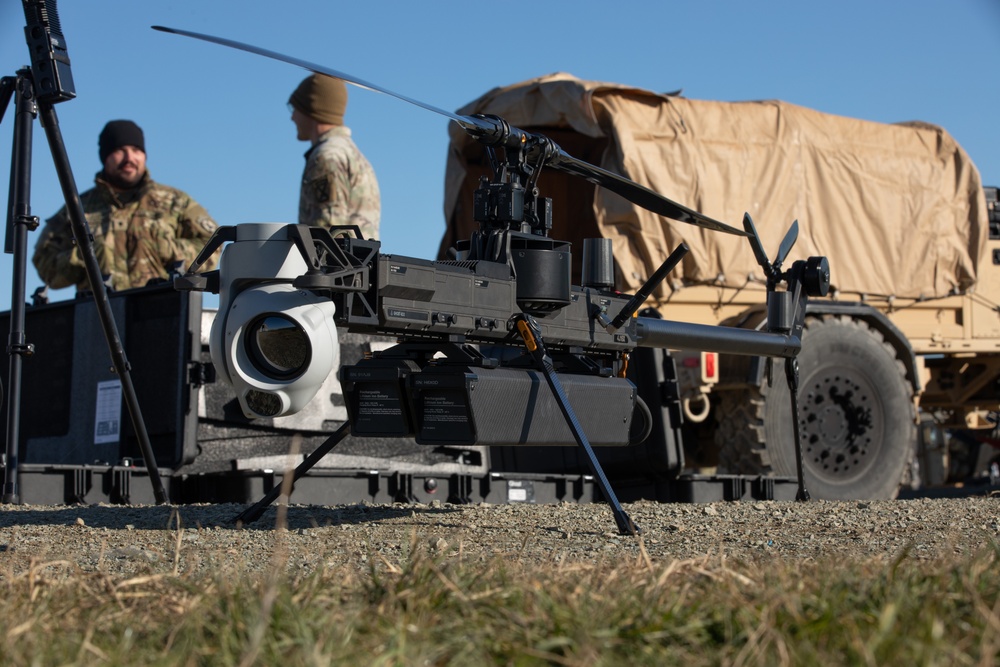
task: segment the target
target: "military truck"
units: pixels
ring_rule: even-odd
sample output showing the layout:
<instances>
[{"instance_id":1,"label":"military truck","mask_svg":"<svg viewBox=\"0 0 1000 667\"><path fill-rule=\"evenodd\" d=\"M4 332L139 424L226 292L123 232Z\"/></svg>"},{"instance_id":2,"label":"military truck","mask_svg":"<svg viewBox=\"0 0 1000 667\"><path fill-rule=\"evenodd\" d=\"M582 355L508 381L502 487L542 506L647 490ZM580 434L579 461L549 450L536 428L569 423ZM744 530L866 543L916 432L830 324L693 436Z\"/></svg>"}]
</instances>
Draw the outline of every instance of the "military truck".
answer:
<instances>
[{"instance_id":1,"label":"military truck","mask_svg":"<svg viewBox=\"0 0 1000 667\"><path fill-rule=\"evenodd\" d=\"M949 463L941 429L993 429L1000 396L1000 231L995 188L984 188L969 156L943 128L920 122L885 124L837 116L779 101L724 102L701 101L558 73L493 90L459 110L459 114L497 114L523 130L546 134L573 156L622 175L713 218L738 226L745 212L750 214L765 244L775 250L794 219L802 229L790 258L828 255L834 283L829 298L810 301L800 361L800 412L807 489L815 498L894 498L901 486L947 482ZM612 239L618 289L633 294L678 244L687 243L691 252L647 304L665 319L759 329L765 322L763 274L744 239L673 223L581 180L550 170L540 175L539 190L553 201L553 237L574 243L574 284L579 284L582 240L600 237ZM673 354L685 452L693 464L739 474L795 475L792 417L781 363L769 383L769 361L751 357ZM446 231L439 250L442 258L476 227L470 208L479 179L491 169L482 149L459 128L451 129L445 185ZM662 377L661 369L648 367L637 371Z\"/></svg>"}]
</instances>

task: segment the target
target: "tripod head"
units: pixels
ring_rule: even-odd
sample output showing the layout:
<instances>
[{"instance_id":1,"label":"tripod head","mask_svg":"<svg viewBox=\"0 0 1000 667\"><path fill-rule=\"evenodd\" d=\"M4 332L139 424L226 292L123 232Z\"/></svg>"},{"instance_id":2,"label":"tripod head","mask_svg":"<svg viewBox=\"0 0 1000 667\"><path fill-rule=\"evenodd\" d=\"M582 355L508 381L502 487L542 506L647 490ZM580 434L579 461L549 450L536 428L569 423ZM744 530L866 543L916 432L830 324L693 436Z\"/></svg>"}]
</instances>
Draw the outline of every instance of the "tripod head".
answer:
<instances>
[{"instance_id":1,"label":"tripod head","mask_svg":"<svg viewBox=\"0 0 1000 667\"><path fill-rule=\"evenodd\" d=\"M31 68L35 85L35 92L38 100L52 104L72 99L76 96L67 49L58 16L56 0L22 0L26 23L25 34L31 60Z\"/></svg>"}]
</instances>

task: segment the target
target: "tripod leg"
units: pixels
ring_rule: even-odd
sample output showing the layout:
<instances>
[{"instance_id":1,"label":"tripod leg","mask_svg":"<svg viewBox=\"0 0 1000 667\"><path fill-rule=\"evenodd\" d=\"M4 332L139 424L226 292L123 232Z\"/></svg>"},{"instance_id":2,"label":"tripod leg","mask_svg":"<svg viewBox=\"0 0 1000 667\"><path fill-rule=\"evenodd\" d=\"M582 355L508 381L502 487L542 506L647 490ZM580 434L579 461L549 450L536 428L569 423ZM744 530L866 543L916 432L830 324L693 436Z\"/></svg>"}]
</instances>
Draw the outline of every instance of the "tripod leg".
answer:
<instances>
[{"instance_id":1,"label":"tripod leg","mask_svg":"<svg viewBox=\"0 0 1000 667\"><path fill-rule=\"evenodd\" d=\"M39 222L30 212L32 126L37 110L30 86L30 80L20 76L16 78L4 77L0 84L0 102L4 103L0 111L0 116L16 90L13 140L10 182L9 213L4 252L13 254L14 271L12 281L10 332L7 349L9 356L7 430L2 503L18 504L20 500L18 479L22 370L23 358L31 355L34 349L26 342L25 327L25 278L27 262L27 233L36 228Z\"/></svg>"},{"instance_id":2,"label":"tripod leg","mask_svg":"<svg viewBox=\"0 0 1000 667\"><path fill-rule=\"evenodd\" d=\"M804 485L801 436L798 415L798 399L797 394L799 381L798 364L794 357L785 358L785 369L791 400L791 408L793 424L793 431L795 442L795 452L798 486L796 497L796 501L808 501L810 496Z\"/></svg>"},{"instance_id":3,"label":"tripod leg","mask_svg":"<svg viewBox=\"0 0 1000 667\"><path fill-rule=\"evenodd\" d=\"M625 535L638 535L642 531L631 519L621 506L572 408L551 362L545 352L537 327L525 315L518 315L514 318L518 329L525 341L527 347L539 369L543 372L564 417L578 444L585 452L588 464L597 481L603 495L611 507L614 518L620 534Z\"/></svg>"},{"instance_id":4,"label":"tripod leg","mask_svg":"<svg viewBox=\"0 0 1000 667\"><path fill-rule=\"evenodd\" d=\"M574 413L563 388L551 364L546 364L543 370L549 385L555 395L560 408L578 444L585 452L588 464L592 472L598 480L599 487L611 507L614 518L620 534L625 535L636 535L641 532L621 506L577 418Z\"/></svg>"},{"instance_id":5,"label":"tripod leg","mask_svg":"<svg viewBox=\"0 0 1000 667\"><path fill-rule=\"evenodd\" d=\"M350 421L345 421L340 428L318 447L294 469L292 484L304 475L348 435L350 427ZM282 484L273 488L260 500L234 518L233 522L251 523L259 519L266 509L272 503L282 494Z\"/></svg>"},{"instance_id":6,"label":"tripod leg","mask_svg":"<svg viewBox=\"0 0 1000 667\"><path fill-rule=\"evenodd\" d=\"M39 102L39 111L64 196L74 236L84 261L88 277L110 352L114 369L122 383L122 389L158 505L168 502L141 411L136 396L130 373L130 368L120 339L94 250L92 236L88 227L60 130L56 113L51 103Z\"/></svg>"}]
</instances>

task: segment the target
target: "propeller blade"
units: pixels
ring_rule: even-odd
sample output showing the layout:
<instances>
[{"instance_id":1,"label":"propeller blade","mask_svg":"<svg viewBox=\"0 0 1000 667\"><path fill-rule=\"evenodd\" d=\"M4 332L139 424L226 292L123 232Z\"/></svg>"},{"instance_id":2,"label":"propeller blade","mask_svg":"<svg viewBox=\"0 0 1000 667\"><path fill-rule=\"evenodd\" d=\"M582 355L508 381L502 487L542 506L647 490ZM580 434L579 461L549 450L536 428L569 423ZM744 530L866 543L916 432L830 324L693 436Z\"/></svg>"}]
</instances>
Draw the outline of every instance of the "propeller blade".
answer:
<instances>
[{"instance_id":1,"label":"propeller blade","mask_svg":"<svg viewBox=\"0 0 1000 667\"><path fill-rule=\"evenodd\" d=\"M344 80L357 86L393 97L452 119L466 130L475 133L493 133L497 131L497 124L489 119L458 115L389 90L364 80L328 67L251 45L236 41L195 32L161 26L150 26L155 30L194 38L263 56L301 67L308 70Z\"/></svg>"},{"instance_id":2,"label":"propeller blade","mask_svg":"<svg viewBox=\"0 0 1000 667\"><path fill-rule=\"evenodd\" d=\"M549 166L558 170L579 176L619 195L631 202L661 216L708 229L731 234L746 236L746 232L720 222L677 203L629 179L576 158L559 149L555 157L548 161Z\"/></svg>"},{"instance_id":3,"label":"propeller blade","mask_svg":"<svg viewBox=\"0 0 1000 667\"><path fill-rule=\"evenodd\" d=\"M744 228L747 233L753 253L758 263L763 269L766 276L770 277L773 271L773 269L767 256L753 222L748 212L744 214L743 224Z\"/></svg>"},{"instance_id":4,"label":"propeller blade","mask_svg":"<svg viewBox=\"0 0 1000 667\"><path fill-rule=\"evenodd\" d=\"M390 96L446 117L456 122L473 137L488 144L494 144L517 132L524 135L534 136L529 133L509 127L502 119L485 116L467 116L453 113L409 97L394 92L369 82L331 68L237 41L189 31L161 26L151 26L155 30L194 38L282 61L318 73L341 79L354 85ZM635 204L660 215L682 222L717 231L744 236L748 234L674 202L645 187L617 174L600 168L573 157L560 148L553 155L548 157L546 163L561 171L580 176L625 198Z\"/></svg>"},{"instance_id":5,"label":"propeller blade","mask_svg":"<svg viewBox=\"0 0 1000 667\"><path fill-rule=\"evenodd\" d=\"M774 266L780 266L784 261L797 240L798 232L798 223L796 219L792 224L781 243L778 250L778 253L774 261Z\"/></svg>"}]
</instances>

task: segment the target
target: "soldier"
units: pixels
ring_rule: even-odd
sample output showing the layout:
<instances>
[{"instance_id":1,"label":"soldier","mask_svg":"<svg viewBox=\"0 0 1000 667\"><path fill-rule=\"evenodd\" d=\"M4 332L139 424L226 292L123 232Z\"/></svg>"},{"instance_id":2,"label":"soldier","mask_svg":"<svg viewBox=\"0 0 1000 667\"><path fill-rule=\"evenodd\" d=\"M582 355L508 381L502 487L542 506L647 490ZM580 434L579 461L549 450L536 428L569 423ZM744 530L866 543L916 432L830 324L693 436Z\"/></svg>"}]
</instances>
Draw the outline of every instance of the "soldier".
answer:
<instances>
[{"instance_id":1,"label":"soldier","mask_svg":"<svg viewBox=\"0 0 1000 667\"><path fill-rule=\"evenodd\" d=\"M347 102L347 88L342 80L314 73L301 82L288 100L299 141L310 141L312 145L305 155L306 161L300 193L299 224L330 226L346 224L358 225L365 239L379 238L380 206L380 192L373 168L351 139L351 130L342 124Z\"/></svg>"},{"instance_id":2,"label":"soldier","mask_svg":"<svg viewBox=\"0 0 1000 667\"><path fill-rule=\"evenodd\" d=\"M104 169L95 176L95 187L83 193L81 199L86 219L94 238L94 251L101 270L113 291L144 286L150 281L168 279L172 269L189 266L218 226L203 207L182 191L153 181L147 172L144 136L140 127L130 120L114 120L107 123L99 136L99 154ZM53 289L76 285L80 291L90 290L84 260L74 239L65 205L58 213L47 221L36 246L33 262L42 280ZM201 268L208 271L214 264L214 258Z\"/></svg>"}]
</instances>

